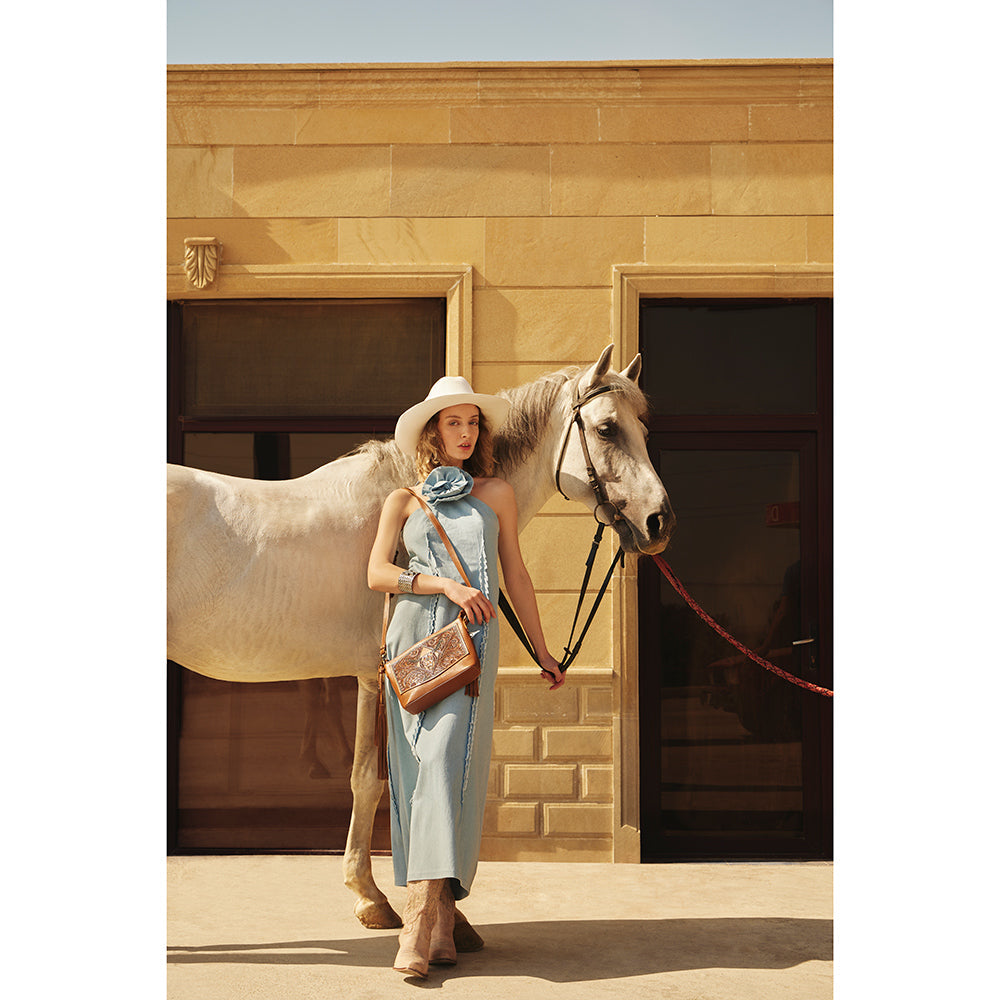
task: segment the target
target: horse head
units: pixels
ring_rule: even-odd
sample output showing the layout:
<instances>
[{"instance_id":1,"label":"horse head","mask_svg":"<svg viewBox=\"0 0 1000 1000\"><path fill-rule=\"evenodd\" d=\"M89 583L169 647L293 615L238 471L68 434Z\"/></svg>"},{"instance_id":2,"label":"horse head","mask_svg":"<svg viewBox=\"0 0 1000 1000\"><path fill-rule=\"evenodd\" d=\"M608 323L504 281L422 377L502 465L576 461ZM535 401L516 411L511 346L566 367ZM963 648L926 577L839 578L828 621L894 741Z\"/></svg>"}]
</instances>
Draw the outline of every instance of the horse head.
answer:
<instances>
[{"instance_id":1,"label":"horse head","mask_svg":"<svg viewBox=\"0 0 1000 1000\"><path fill-rule=\"evenodd\" d=\"M611 346L607 347L597 362L569 381L561 403L564 428L553 466L553 476L557 489L568 498L585 504L599 520L612 524L626 552L655 554L665 550L676 521L667 493L648 457L646 441L648 435L644 422L648 412L647 400L637 384L642 359L638 354L620 374L610 368Z\"/></svg>"}]
</instances>

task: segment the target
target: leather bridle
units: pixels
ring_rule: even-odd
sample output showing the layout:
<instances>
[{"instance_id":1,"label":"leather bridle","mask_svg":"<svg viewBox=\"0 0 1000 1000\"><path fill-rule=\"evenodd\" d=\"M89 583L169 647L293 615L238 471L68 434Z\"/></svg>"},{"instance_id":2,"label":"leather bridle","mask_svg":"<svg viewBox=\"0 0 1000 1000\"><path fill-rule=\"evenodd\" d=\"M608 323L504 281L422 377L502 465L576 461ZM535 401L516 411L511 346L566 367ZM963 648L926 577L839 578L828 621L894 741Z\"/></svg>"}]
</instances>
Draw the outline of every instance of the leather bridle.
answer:
<instances>
[{"instance_id":1,"label":"leather bridle","mask_svg":"<svg viewBox=\"0 0 1000 1000\"><path fill-rule=\"evenodd\" d=\"M603 484L597 476L587 443L585 427L580 411L587 402L615 389L610 384L591 389L577 398L572 407L572 415L567 424L563 437L555 472L556 488L565 499L570 499L562 489L560 479L561 470L573 426L577 427L590 487L594 494L596 503L593 513L596 521L601 525L610 526L624 518L616 504L608 498Z\"/></svg>"},{"instance_id":2,"label":"leather bridle","mask_svg":"<svg viewBox=\"0 0 1000 1000\"><path fill-rule=\"evenodd\" d=\"M624 551L621 545L613 559L576 643L571 646L598 548L605 528L625 519L615 502L609 500L604 488L595 471L587 443L585 429L580 410L589 401L613 390L614 386L604 385L592 389L577 398L572 407L572 414L564 433L555 472L556 487L566 500L570 499L561 488L560 473L574 423L578 429L590 486L596 499L596 505L593 512L597 526L587 563L569 639L559 668L564 672L576 657L617 565L624 564ZM499 595L499 606L518 638L533 660L538 664L538 659L502 590Z\"/></svg>"}]
</instances>

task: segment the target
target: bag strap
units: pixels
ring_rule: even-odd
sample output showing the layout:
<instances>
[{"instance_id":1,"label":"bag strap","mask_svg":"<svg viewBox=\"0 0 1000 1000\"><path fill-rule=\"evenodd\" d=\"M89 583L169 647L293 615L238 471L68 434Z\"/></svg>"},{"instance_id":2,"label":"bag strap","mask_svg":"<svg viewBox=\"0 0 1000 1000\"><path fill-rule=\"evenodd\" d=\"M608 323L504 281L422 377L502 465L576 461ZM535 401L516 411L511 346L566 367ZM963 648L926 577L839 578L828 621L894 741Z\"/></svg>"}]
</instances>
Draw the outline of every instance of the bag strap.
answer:
<instances>
[{"instance_id":1,"label":"bag strap","mask_svg":"<svg viewBox=\"0 0 1000 1000\"><path fill-rule=\"evenodd\" d=\"M450 540L438 520L429 506L420 495L414 489L407 487L407 491L413 495L421 505L430 520L439 534L449 554L467 586L473 587L466 573L459 560Z\"/></svg>"},{"instance_id":2,"label":"bag strap","mask_svg":"<svg viewBox=\"0 0 1000 1000\"><path fill-rule=\"evenodd\" d=\"M421 496L412 488L406 487L407 491L415 497L423 508L429 519L439 534L448 552L466 585L472 587L470 580L459 560L452 544L443 528L431 509ZM387 658L386 649L386 638L389 619L389 612L391 595L386 591L383 609L382 637L380 653L382 662L385 663Z\"/></svg>"}]
</instances>

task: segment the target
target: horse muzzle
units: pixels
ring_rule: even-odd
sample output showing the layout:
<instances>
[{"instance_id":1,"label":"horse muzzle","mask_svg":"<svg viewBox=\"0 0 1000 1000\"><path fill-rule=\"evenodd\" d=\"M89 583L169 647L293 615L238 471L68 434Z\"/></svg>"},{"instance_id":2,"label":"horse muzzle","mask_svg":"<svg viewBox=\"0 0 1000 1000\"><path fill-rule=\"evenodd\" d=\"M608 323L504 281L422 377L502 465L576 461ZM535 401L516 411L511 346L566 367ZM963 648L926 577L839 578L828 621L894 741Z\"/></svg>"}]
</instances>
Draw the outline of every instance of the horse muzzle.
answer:
<instances>
[{"instance_id":1,"label":"horse muzzle","mask_svg":"<svg viewBox=\"0 0 1000 1000\"><path fill-rule=\"evenodd\" d=\"M676 517L667 502L660 509L648 515L641 527L626 518L614 507L619 518L612 524L618 534L622 546L627 552L650 555L658 554L666 549L676 524Z\"/></svg>"}]
</instances>

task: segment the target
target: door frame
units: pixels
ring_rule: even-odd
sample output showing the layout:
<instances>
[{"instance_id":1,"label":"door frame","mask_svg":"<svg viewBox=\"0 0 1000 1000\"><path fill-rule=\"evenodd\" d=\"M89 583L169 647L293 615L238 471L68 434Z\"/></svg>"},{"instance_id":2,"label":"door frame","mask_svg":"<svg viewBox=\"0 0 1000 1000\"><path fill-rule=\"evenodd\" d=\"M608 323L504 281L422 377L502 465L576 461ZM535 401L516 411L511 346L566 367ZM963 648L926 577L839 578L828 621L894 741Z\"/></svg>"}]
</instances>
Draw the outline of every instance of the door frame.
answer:
<instances>
[{"instance_id":1,"label":"door frame","mask_svg":"<svg viewBox=\"0 0 1000 1000\"><path fill-rule=\"evenodd\" d=\"M612 267L612 336L616 349L613 361L620 371L639 351L639 309L642 298L833 298L833 264L713 264L693 263L689 264L623 264ZM616 593L616 616L620 624L615 651L613 769L614 794L613 859L617 862L637 863L641 860L639 767L640 747L639 718L638 561L629 559L621 572L621 584ZM832 564L832 387L829 380L819 380L819 412L831 415L824 433L829 462L821 462L818 471L820 517L823 524L830 525L828 550ZM819 576L822 590L832 590L832 566ZM821 366L832 372L832 334L826 338L828 351ZM832 785L832 776L823 771L824 785Z\"/></svg>"}]
</instances>

